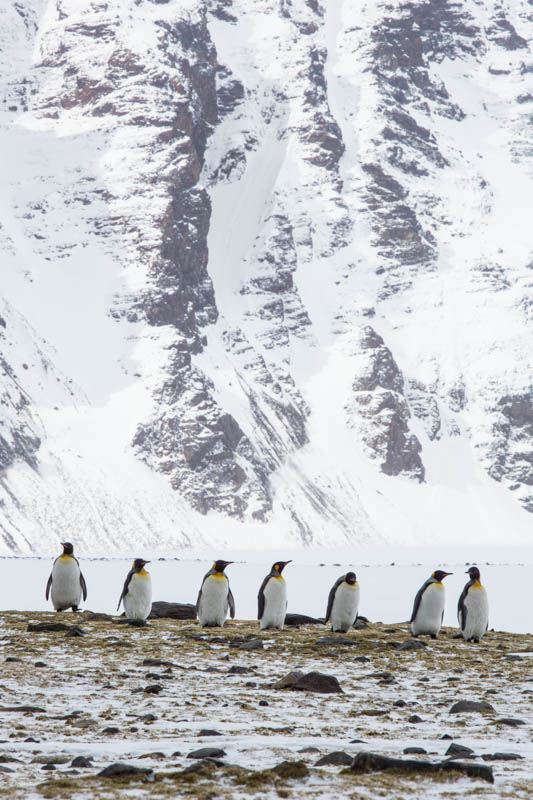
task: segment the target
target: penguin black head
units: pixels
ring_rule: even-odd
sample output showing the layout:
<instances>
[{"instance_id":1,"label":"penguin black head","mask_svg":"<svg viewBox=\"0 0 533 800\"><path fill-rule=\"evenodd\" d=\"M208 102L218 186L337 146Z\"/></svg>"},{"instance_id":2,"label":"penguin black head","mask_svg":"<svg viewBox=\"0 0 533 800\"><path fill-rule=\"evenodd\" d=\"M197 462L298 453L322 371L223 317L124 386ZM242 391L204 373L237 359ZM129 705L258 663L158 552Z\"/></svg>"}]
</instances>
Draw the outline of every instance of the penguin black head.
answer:
<instances>
[{"instance_id":1,"label":"penguin black head","mask_svg":"<svg viewBox=\"0 0 533 800\"><path fill-rule=\"evenodd\" d=\"M478 568L476 567L471 567L467 570L466 574L470 575L471 580L478 581L480 580L480 572Z\"/></svg>"},{"instance_id":2,"label":"penguin black head","mask_svg":"<svg viewBox=\"0 0 533 800\"><path fill-rule=\"evenodd\" d=\"M213 565L212 569L216 571L217 572L224 572L224 569L229 565L233 563L235 563L231 561L217 560L213 563Z\"/></svg>"},{"instance_id":3,"label":"penguin black head","mask_svg":"<svg viewBox=\"0 0 533 800\"><path fill-rule=\"evenodd\" d=\"M356 574L353 572L348 572L345 576L344 581L350 585L354 585L356 582Z\"/></svg>"},{"instance_id":4,"label":"penguin black head","mask_svg":"<svg viewBox=\"0 0 533 800\"><path fill-rule=\"evenodd\" d=\"M68 542L64 542L66 543L61 543L63 548L63 555L72 555L74 551L74 548L72 544Z\"/></svg>"},{"instance_id":5,"label":"penguin black head","mask_svg":"<svg viewBox=\"0 0 533 800\"><path fill-rule=\"evenodd\" d=\"M133 563L133 567L132 568L137 571L138 571L142 570L144 566L150 562L145 560L141 558L136 558Z\"/></svg>"},{"instance_id":6,"label":"penguin black head","mask_svg":"<svg viewBox=\"0 0 533 800\"><path fill-rule=\"evenodd\" d=\"M454 573L450 573L440 570L438 570L434 572L432 576L436 581L441 582L445 577L453 574Z\"/></svg>"},{"instance_id":7,"label":"penguin black head","mask_svg":"<svg viewBox=\"0 0 533 800\"><path fill-rule=\"evenodd\" d=\"M291 563L292 560L291 560L283 562L284 561L278 561L273 564L271 571L273 573L281 574L284 568L287 564Z\"/></svg>"}]
</instances>

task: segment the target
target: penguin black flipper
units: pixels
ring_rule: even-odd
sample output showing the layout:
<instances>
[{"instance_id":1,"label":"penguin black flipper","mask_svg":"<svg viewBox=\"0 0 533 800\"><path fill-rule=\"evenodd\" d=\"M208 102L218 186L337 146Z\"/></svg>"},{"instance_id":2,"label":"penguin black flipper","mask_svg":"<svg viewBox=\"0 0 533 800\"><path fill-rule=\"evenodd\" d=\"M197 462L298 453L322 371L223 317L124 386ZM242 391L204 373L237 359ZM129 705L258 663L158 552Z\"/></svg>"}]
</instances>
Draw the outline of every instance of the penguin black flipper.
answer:
<instances>
[{"instance_id":1,"label":"penguin black flipper","mask_svg":"<svg viewBox=\"0 0 533 800\"><path fill-rule=\"evenodd\" d=\"M83 575L80 570L80 584L82 591L83 596L83 600L86 601L87 597L87 589L86 582Z\"/></svg>"},{"instance_id":2,"label":"penguin black flipper","mask_svg":"<svg viewBox=\"0 0 533 800\"><path fill-rule=\"evenodd\" d=\"M474 581L469 581L465 586L459 598L458 605L458 619L460 627L464 631L466 625L467 613L467 608L464 603L467 595L470 588L474 583Z\"/></svg>"},{"instance_id":3,"label":"penguin black flipper","mask_svg":"<svg viewBox=\"0 0 533 800\"><path fill-rule=\"evenodd\" d=\"M235 615L235 604L233 594L232 595L231 589L228 588L228 601L230 613L231 618L234 619Z\"/></svg>"},{"instance_id":4,"label":"penguin black flipper","mask_svg":"<svg viewBox=\"0 0 533 800\"><path fill-rule=\"evenodd\" d=\"M327 613L326 611L325 624L329 621L331 614L333 605L335 598L336 592L339 586L344 582L345 578L343 575L335 583L330 591L328 598Z\"/></svg>"},{"instance_id":5,"label":"penguin black flipper","mask_svg":"<svg viewBox=\"0 0 533 800\"><path fill-rule=\"evenodd\" d=\"M423 594L429 585L434 582L433 579L428 579L422 586L418 591L415 597L413 609L411 617L409 622L412 623L416 617L420 604Z\"/></svg>"},{"instance_id":6,"label":"penguin black flipper","mask_svg":"<svg viewBox=\"0 0 533 800\"><path fill-rule=\"evenodd\" d=\"M132 577L136 570L132 569L129 572L126 578L120 598L117 607L118 612L121 603L126 596L128 592L129 585Z\"/></svg>"},{"instance_id":7,"label":"penguin black flipper","mask_svg":"<svg viewBox=\"0 0 533 800\"><path fill-rule=\"evenodd\" d=\"M264 590L271 576L269 573L264 579L260 587L258 594L258 620L261 620L264 613L265 607L265 603Z\"/></svg>"},{"instance_id":8,"label":"penguin black flipper","mask_svg":"<svg viewBox=\"0 0 533 800\"><path fill-rule=\"evenodd\" d=\"M50 575L47 582L45 596L46 600L48 600L50 591L52 584L52 574L50 574Z\"/></svg>"}]
</instances>

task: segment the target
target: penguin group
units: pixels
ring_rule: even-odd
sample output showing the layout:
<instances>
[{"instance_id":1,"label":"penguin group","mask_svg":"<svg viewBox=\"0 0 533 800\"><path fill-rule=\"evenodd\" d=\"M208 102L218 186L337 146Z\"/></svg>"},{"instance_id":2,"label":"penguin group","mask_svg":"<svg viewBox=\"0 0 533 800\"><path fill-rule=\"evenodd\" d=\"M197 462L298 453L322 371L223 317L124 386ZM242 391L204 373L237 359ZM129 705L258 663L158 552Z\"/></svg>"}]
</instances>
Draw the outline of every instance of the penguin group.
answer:
<instances>
[{"instance_id":1,"label":"penguin group","mask_svg":"<svg viewBox=\"0 0 533 800\"><path fill-rule=\"evenodd\" d=\"M202 580L195 607L197 620L202 627L222 627L228 615L235 618L235 602L225 570L232 562L219 559L215 561ZM71 543L66 542L62 544L63 552L54 562L46 587L46 600L50 596L54 609L59 612L67 610L78 611L82 597L87 600L87 586ZM437 570L424 583L416 594L409 624L412 636L427 635L434 639L438 637L443 620L445 601L444 579L453 573ZM488 595L481 583L479 568L472 566L467 572L469 578L458 600L458 619L463 639L469 642L479 642L488 629ZM261 584L258 594L258 620L261 629L283 629L287 610L287 585L282 572L291 561L277 560ZM355 572L349 571L337 579L328 595L325 623L330 622L332 632L346 633L354 626L358 616L360 591ZM149 561L136 557L126 577L118 603L117 612L122 602L126 618L134 620L144 620L149 616L152 605L152 590L150 574L145 568Z\"/></svg>"}]
</instances>

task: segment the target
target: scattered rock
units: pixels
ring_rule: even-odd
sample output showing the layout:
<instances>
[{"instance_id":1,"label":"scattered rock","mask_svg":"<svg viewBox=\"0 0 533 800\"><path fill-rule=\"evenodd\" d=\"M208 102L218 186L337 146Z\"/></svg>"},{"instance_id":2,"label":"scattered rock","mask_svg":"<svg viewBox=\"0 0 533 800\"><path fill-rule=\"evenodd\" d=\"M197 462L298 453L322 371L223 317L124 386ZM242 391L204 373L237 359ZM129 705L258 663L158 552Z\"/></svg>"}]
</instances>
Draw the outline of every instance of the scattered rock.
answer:
<instances>
[{"instance_id":1,"label":"scattered rock","mask_svg":"<svg viewBox=\"0 0 533 800\"><path fill-rule=\"evenodd\" d=\"M320 638L314 645L318 647L327 646L357 646L357 641L348 637L342 636L331 636Z\"/></svg>"},{"instance_id":2,"label":"scattered rock","mask_svg":"<svg viewBox=\"0 0 533 800\"><path fill-rule=\"evenodd\" d=\"M59 622L55 623L51 623L45 622L34 623L30 622L27 627L27 632L55 632L66 631L70 628L67 624Z\"/></svg>"},{"instance_id":3,"label":"scattered rock","mask_svg":"<svg viewBox=\"0 0 533 800\"><path fill-rule=\"evenodd\" d=\"M305 674L295 671L290 673L272 686L272 688L279 689L289 689L319 693L339 693L343 691L336 677L315 671Z\"/></svg>"},{"instance_id":4,"label":"scattered rock","mask_svg":"<svg viewBox=\"0 0 533 800\"><path fill-rule=\"evenodd\" d=\"M269 706L269 703L265 700L260 700L258 705L261 706Z\"/></svg>"},{"instance_id":5,"label":"scattered rock","mask_svg":"<svg viewBox=\"0 0 533 800\"><path fill-rule=\"evenodd\" d=\"M287 613L285 619L285 626L298 626L308 624L324 624L324 620L319 619L311 617L306 615L300 614Z\"/></svg>"},{"instance_id":6,"label":"scattered rock","mask_svg":"<svg viewBox=\"0 0 533 800\"><path fill-rule=\"evenodd\" d=\"M102 734L107 735L114 735L119 733L120 731L119 727L114 726L111 726L107 727L102 730Z\"/></svg>"},{"instance_id":7,"label":"scattered rock","mask_svg":"<svg viewBox=\"0 0 533 800\"><path fill-rule=\"evenodd\" d=\"M89 768L93 766L92 761L92 757L78 756L71 761L71 767L82 768Z\"/></svg>"},{"instance_id":8,"label":"scattered rock","mask_svg":"<svg viewBox=\"0 0 533 800\"><path fill-rule=\"evenodd\" d=\"M150 768L143 768L123 763L117 762L110 765L98 773L98 777L111 778L118 778L135 775L143 775L147 776L154 771Z\"/></svg>"},{"instance_id":9,"label":"scattered rock","mask_svg":"<svg viewBox=\"0 0 533 800\"><path fill-rule=\"evenodd\" d=\"M197 759L220 758L226 755L225 751L219 748L212 748L206 747L190 752L187 756L187 758L192 759Z\"/></svg>"},{"instance_id":10,"label":"scattered rock","mask_svg":"<svg viewBox=\"0 0 533 800\"><path fill-rule=\"evenodd\" d=\"M34 663L34 667L38 668L42 668L47 666L46 662L38 661Z\"/></svg>"},{"instance_id":11,"label":"scattered rock","mask_svg":"<svg viewBox=\"0 0 533 800\"><path fill-rule=\"evenodd\" d=\"M364 716L373 717L384 716L388 714L388 710L378 709L363 709L359 711L360 715Z\"/></svg>"},{"instance_id":12,"label":"scattered rock","mask_svg":"<svg viewBox=\"0 0 533 800\"><path fill-rule=\"evenodd\" d=\"M407 706L407 702L402 699L396 700L393 704L394 707L402 708Z\"/></svg>"},{"instance_id":13,"label":"scattered rock","mask_svg":"<svg viewBox=\"0 0 533 800\"><path fill-rule=\"evenodd\" d=\"M139 717L139 719L146 723L150 722L154 722L157 721L158 717L153 714L149 713Z\"/></svg>"},{"instance_id":14,"label":"scattered rock","mask_svg":"<svg viewBox=\"0 0 533 800\"><path fill-rule=\"evenodd\" d=\"M456 714L454 713L486 712L494 712L494 709L492 705L485 701L474 701L462 700L457 702L450 708L450 713Z\"/></svg>"},{"instance_id":15,"label":"scattered rock","mask_svg":"<svg viewBox=\"0 0 533 800\"><path fill-rule=\"evenodd\" d=\"M201 729L198 734L198 736L220 736L223 734L222 733L215 730L209 729Z\"/></svg>"},{"instance_id":16,"label":"scattered rock","mask_svg":"<svg viewBox=\"0 0 533 800\"><path fill-rule=\"evenodd\" d=\"M324 755L315 762L314 766L339 765L346 766L351 764L354 758L343 751L334 751L334 752Z\"/></svg>"},{"instance_id":17,"label":"scattered rock","mask_svg":"<svg viewBox=\"0 0 533 800\"><path fill-rule=\"evenodd\" d=\"M388 644L398 651L415 651L427 648L427 644L421 640L417 639L412 639L401 642L392 641Z\"/></svg>"},{"instance_id":18,"label":"scattered rock","mask_svg":"<svg viewBox=\"0 0 533 800\"><path fill-rule=\"evenodd\" d=\"M470 777L483 779L493 784L494 780L492 769L483 765L464 763L453 760L437 762L395 758L384 756L369 752L360 752L355 757L349 769L357 773L365 773L393 769L413 773L438 773L442 771L458 771L464 773Z\"/></svg>"},{"instance_id":19,"label":"scattered rock","mask_svg":"<svg viewBox=\"0 0 533 800\"><path fill-rule=\"evenodd\" d=\"M196 619L196 608L194 604L180 603L175 603L163 601L156 601L152 603L152 608L148 619L160 618L181 619Z\"/></svg>"},{"instance_id":20,"label":"scattered rock","mask_svg":"<svg viewBox=\"0 0 533 800\"><path fill-rule=\"evenodd\" d=\"M228 674L244 674L252 671L250 668L238 665L234 665L229 668L227 675Z\"/></svg>"},{"instance_id":21,"label":"scattered rock","mask_svg":"<svg viewBox=\"0 0 533 800\"><path fill-rule=\"evenodd\" d=\"M485 761L496 760L508 761L513 760L523 760L524 756L514 753L501 753L497 752L493 754L484 754L480 757Z\"/></svg>"},{"instance_id":22,"label":"scattered rock","mask_svg":"<svg viewBox=\"0 0 533 800\"><path fill-rule=\"evenodd\" d=\"M264 644L262 639L252 639L243 643L239 646L239 650L248 651L252 651L262 649L264 648Z\"/></svg>"},{"instance_id":23,"label":"scattered rock","mask_svg":"<svg viewBox=\"0 0 533 800\"><path fill-rule=\"evenodd\" d=\"M309 746L302 748L296 752L303 753L317 753L321 750L317 747L312 746Z\"/></svg>"},{"instance_id":24,"label":"scattered rock","mask_svg":"<svg viewBox=\"0 0 533 800\"><path fill-rule=\"evenodd\" d=\"M45 763L41 768L42 770L47 771L53 771L57 769L57 767L52 763Z\"/></svg>"},{"instance_id":25,"label":"scattered rock","mask_svg":"<svg viewBox=\"0 0 533 800\"><path fill-rule=\"evenodd\" d=\"M163 690L163 686L160 684L153 684L146 686L144 689L144 693L147 694L158 694Z\"/></svg>"},{"instance_id":26,"label":"scattered rock","mask_svg":"<svg viewBox=\"0 0 533 800\"><path fill-rule=\"evenodd\" d=\"M155 659L147 658L142 661L142 666L151 667L160 667L175 668L179 665L174 664L173 662L160 660L161 659Z\"/></svg>"},{"instance_id":27,"label":"scattered rock","mask_svg":"<svg viewBox=\"0 0 533 800\"><path fill-rule=\"evenodd\" d=\"M5 663L23 663L23 660L19 658L11 656L7 656L5 660Z\"/></svg>"},{"instance_id":28,"label":"scattered rock","mask_svg":"<svg viewBox=\"0 0 533 800\"><path fill-rule=\"evenodd\" d=\"M422 723L423 719L419 716L415 714L413 714L407 719L408 723L415 724Z\"/></svg>"},{"instance_id":29,"label":"scattered rock","mask_svg":"<svg viewBox=\"0 0 533 800\"><path fill-rule=\"evenodd\" d=\"M466 746L459 744L453 743L449 745L445 755L450 756L464 757L473 754L474 750Z\"/></svg>"},{"instance_id":30,"label":"scattered rock","mask_svg":"<svg viewBox=\"0 0 533 800\"><path fill-rule=\"evenodd\" d=\"M0 707L0 712L10 712L33 713L46 713L44 709L40 707L36 706L28 705L19 705L15 706Z\"/></svg>"},{"instance_id":31,"label":"scattered rock","mask_svg":"<svg viewBox=\"0 0 533 800\"><path fill-rule=\"evenodd\" d=\"M116 624L126 625L139 628L148 626L147 620L139 619L129 619L125 617L115 621Z\"/></svg>"},{"instance_id":32,"label":"scattered rock","mask_svg":"<svg viewBox=\"0 0 533 800\"><path fill-rule=\"evenodd\" d=\"M427 752L424 748L415 746L411 746L404 748L403 753L406 754L427 754Z\"/></svg>"},{"instance_id":33,"label":"scattered rock","mask_svg":"<svg viewBox=\"0 0 533 800\"><path fill-rule=\"evenodd\" d=\"M517 727L522 726L526 724L523 720L515 718L502 718L494 720L492 724L497 725L501 725L509 727Z\"/></svg>"}]
</instances>

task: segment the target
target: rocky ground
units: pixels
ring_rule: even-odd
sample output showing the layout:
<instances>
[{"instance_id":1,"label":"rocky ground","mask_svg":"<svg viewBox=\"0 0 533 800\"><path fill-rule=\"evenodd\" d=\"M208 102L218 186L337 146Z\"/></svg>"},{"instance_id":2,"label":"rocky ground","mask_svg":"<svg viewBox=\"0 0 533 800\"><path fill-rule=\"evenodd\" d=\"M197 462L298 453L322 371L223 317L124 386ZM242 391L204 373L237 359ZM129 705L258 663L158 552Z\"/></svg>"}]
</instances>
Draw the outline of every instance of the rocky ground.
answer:
<instances>
[{"instance_id":1,"label":"rocky ground","mask_svg":"<svg viewBox=\"0 0 533 800\"><path fill-rule=\"evenodd\" d=\"M3 668L0 690L0 770L3 774L0 795L15 798L111 798L128 795L140 798L189 797L324 797L377 798L437 797L526 798L533 793L531 773L533 712L531 708L533 636L490 632L479 646L453 639L454 629L445 629L437 641L411 640L405 624L388 626L373 624L344 636L331 634L321 626L307 625L278 632L259 632L254 622L231 621L222 629L202 630L195 622L161 619L139 629L105 615L4 612L0 616ZM419 773L411 768L374 771L371 762L351 759L362 752L415 760L415 765L447 761L451 747L460 770ZM101 773L116 762L143 770L130 775L110 776ZM466 699L482 710L455 710L453 705ZM61 622L65 627L59 630L39 630L40 624ZM405 753L408 747L422 748L419 753Z\"/></svg>"}]
</instances>

